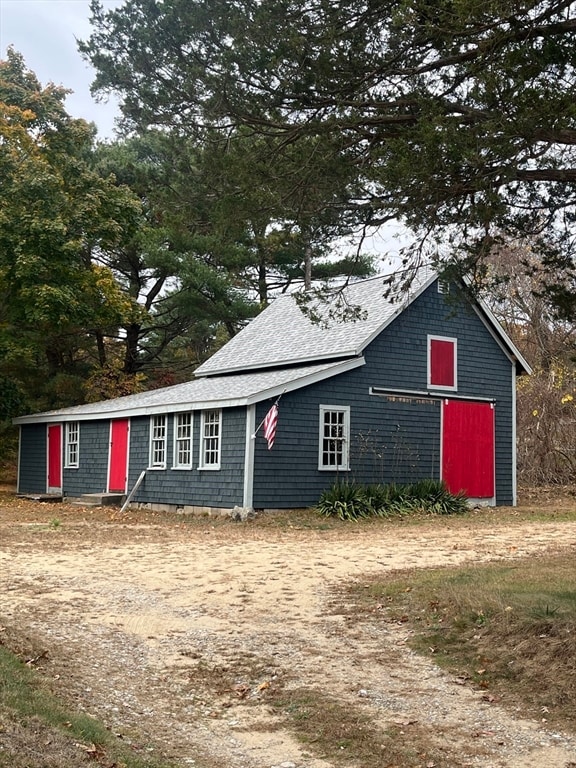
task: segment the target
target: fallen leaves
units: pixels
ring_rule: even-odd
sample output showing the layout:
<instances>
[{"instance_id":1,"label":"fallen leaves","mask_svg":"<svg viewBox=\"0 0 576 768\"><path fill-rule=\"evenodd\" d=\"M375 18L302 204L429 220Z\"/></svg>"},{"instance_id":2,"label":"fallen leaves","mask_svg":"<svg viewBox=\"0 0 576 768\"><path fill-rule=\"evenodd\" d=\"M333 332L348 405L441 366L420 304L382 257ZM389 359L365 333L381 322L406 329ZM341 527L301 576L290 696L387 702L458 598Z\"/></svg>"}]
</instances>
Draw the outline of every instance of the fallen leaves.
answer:
<instances>
[{"instance_id":1,"label":"fallen leaves","mask_svg":"<svg viewBox=\"0 0 576 768\"><path fill-rule=\"evenodd\" d=\"M25 660L25 664L28 666L34 666L41 660L48 656L48 651L44 650L36 655Z\"/></svg>"},{"instance_id":2,"label":"fallen leaves","mask_svg":"<svg viewBox=\"0 0 576 768\"><path fill-rule=\"evenodd\" d=\"M106 755L105 751L102 746L94 743L91 743L87 745L79 743L75 745L80 749L84 751L90 758L99 761L101 761Z\"/></svg>"},{"instance_id":3,"label":"fallen leaves","mask_svg":"<svg viewBox=\"0 0 576 768\"><path fill-rule=\"evenodd\" d=\"M501 701L501 697L493 694L486 693L481 696L481 700L490 703L497 703Z\"/></svg>"}]
</instances>

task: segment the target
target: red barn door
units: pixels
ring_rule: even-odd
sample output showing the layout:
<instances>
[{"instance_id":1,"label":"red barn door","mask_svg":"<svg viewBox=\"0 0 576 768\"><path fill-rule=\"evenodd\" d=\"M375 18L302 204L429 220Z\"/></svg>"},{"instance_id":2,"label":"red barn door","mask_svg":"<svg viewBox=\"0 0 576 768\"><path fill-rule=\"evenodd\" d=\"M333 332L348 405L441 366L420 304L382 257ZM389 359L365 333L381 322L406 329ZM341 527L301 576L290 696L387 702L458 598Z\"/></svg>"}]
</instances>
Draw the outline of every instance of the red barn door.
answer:
<instances>
[{"instance_id":1,"label":"red barn door","mask_svg":"<svg viewBox=\"0 0 576 768\"><path fill-rule=\"evenodd\" d=\"M109 492L122 493L126 493L128 460L128 449L129 419L119 419L111 421L110 438L109 467Z\"/></svg>"},{"instance_id":2,"label":"red barn door","mask_svg":"<svg viewBox=\"0 0 576 768\"><path fill-rule=\"evenodd\" d=\"M62 426L59 424L49 424L47 430L47 450L48 454L47 481L47 493L62 493Z\"/></svg>"},{"instance_id":3,"label":"red barn door","mask_svg":"<svg viewBox=\"0 0 576 768\"><path fill-rule=\"evenodd\" d=\"M490 499L495 497L495 430L494 409L493 404L467 401L444 400L442 411L442 477L453 494L463 490L469 498L480 499Z\"/></svg>"}]
</instances>

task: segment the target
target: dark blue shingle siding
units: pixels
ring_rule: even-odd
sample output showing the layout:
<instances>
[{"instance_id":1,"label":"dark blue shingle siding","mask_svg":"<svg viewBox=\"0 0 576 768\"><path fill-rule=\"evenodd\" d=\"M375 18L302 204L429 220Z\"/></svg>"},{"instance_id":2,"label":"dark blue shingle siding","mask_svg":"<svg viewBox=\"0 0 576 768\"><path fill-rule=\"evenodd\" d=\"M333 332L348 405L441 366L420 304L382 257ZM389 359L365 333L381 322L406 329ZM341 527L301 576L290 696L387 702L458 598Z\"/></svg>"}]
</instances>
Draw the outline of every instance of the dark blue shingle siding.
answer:
<instances>
[{"instance_id":1,"label":"dark blue shingle siding","mask_svg":"<svg viewBox=\"0 0 576 768\"><path fill-rule=\"evenodd\" d=\"M245 436L245 408L232 408L222 410L221 470L198 470L199 458L201 414L194 411L193 434L193 454L192 469L172 469L173 458L174 422L172 413L167 416L168 437L167 444L167 469L148 470L142 484L134 497L135 502L149 502L170 504L228 508L242 505L243 499L244 452ZM143 469L147 469L149 461L149 418L134 418L132 423L128 489L132 488Z\"/></svg>"},{"instance_id":2,"label":"dark blue shingle siding","mask_svg":"<svg viewBox=\"0 0 576 768\"><path fill-rule=\"evenodd\" d=\"M79 496L84 493L102 493L107 491L108 473L108 461L110 437L110 421L79 422L79 466L75 468L63 468L63 491L66 496ZM66 429L64 424L63 433L64 437Z\"/></svg>"},{"instance_id":3,"label":"dark blue shingle siding","mask_svg":"<svg viewBox=\"0 0 576 768\"><path fill-rule=\"evenodd\" d=\"M434 284L417 299L365 349L366 366L282 397L276 443L270 452L262 439L257 441L253 501L255 508L302 506L314 505L323 489L339 477L346 476L361 482L407 482L428 477L438 477L440 470L440 402L415 398L407 402L369 395L370 387L424 391L427 384L427 334L458 338L458 396L494 398L496 402L496 495L498 504L512 504L512 363L475 312L452 302L446 303ZM320 404L351 407L350 473L318 471L319 408ZM262 419L269 404L261 404L257 411L257 423Z\"/></svg>"},{"instance_id":4,"label":"dark blue shingle siding","mask_svg":"<svg viewBox=\"0 0 576 768\"><path fill-rule=\"evenodd\" d=\"M30 424L20 426L20 458L18 484L18 492L23 493L46 493L47 487L47 424Z\"/></svg>"}]
</instances>

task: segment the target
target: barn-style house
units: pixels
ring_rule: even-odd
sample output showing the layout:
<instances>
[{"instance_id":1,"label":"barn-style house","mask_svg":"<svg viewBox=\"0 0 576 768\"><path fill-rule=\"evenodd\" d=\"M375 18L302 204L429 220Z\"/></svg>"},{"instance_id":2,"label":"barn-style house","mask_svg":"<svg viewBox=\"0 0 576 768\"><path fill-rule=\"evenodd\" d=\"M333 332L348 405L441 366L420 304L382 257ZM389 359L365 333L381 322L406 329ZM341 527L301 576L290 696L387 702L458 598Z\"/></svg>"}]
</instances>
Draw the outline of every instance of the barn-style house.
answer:
<instances>
[{"instance_id":1,"label":"barn-style house","mask_svg":"<svg viewBox=\"0 0 576 768\"><path fill-rule=\"evenodd\" d=\"M112 493L130 497L130 503L157 509L217 513L237 508L263 510L307 507L317 502L322 490L345 477L362 483L409 482L425 478L443 478L453 492L463 490L470 499L492 505L516 504L515 401L516 376L531 372L528 365L486 306L428 273L415 280L405 295L389 298L381 277L349 285L344 296L348 306L361 308L358 318L330 319L330 305L319 304L320 322L303 312L292 296L281 296L196 371L193 381L130 396L16 418L21 430L17 491L78 497L84 494ZM264 436L264 418L278 400L277 426L266 424L269 441Z\"/></svg>"}]
</instances>

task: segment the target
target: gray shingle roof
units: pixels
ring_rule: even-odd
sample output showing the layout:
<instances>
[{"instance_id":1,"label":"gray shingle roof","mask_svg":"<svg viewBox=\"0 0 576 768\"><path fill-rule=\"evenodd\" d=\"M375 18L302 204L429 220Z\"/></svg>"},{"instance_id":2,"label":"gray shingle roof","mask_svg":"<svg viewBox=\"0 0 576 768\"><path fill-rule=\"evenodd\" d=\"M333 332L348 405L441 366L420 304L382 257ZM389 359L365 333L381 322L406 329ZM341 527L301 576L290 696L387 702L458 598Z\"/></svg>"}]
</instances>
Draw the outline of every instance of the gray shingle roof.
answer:
<instances>
[{"instance_id":1,"label":"gray shingle roof","mask_svg":"<svg viewBox=\"0 0 576 768\"><path fill-rule=\"evenodd\" d=\"M115 399L16 418L13 423L26 423L97 418L111 418L192 409L215 408L249 405L330 377L363 364L362 351L381 331L436 279L436 275L427 269L419 271L409 290L388 298L383 276L349 285L342 297L349 307L359 307L363 314L356 320L331 317L333 306L320 301L314 308L321 317L321 322L314 322L300 308L293 297L285 296L277 299L234 338L195 371L197 378L189 382ZM485 320L497 333L521 371L531 372L529 366L507 336L487 306L480 301Z\"/></svg>"},{"instance_id":2,"label":"gray shingle roof","mask_svg":"<svg viewBox=\"0 0 576 768\"><path fill-rule=\"evenodd\" d=\"M203 376L243 370L255 370L269 367L357 356L380 331L435 279L435 274L428 270L421 270L417 275L409 291L395 296L393 300L385 296L386 289L383 276L352 284L343 292L341 300L351 307L359 307L363 315L358 319L343 320L330 317L333 304L315 301L312 308L322 317L321 322L314 322L300 309L293 296L284 296L276 299L244 329L196 370L195 375Z\"/></svg>"},{"instance_id":3,"label":"gray shingle roof","mask_svg":"<svg viewBox=\"0 0 576 768\"><path fill-rule=\"evenodd\" d=\"M197 379L177 385L118 398L61 409L17 418L13 421L18 424L66 420L84 420L98 418L114 418L165 412L174 412L179 410L228 407L240 405L247 405L277 396L285 391L291 391L358 366L365 362L361 357L353 360L304 366L287 370L271 370L253 373Z\"/></svg>"}]
</instances>

